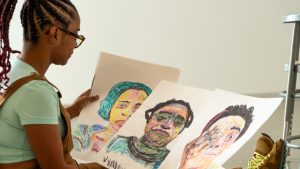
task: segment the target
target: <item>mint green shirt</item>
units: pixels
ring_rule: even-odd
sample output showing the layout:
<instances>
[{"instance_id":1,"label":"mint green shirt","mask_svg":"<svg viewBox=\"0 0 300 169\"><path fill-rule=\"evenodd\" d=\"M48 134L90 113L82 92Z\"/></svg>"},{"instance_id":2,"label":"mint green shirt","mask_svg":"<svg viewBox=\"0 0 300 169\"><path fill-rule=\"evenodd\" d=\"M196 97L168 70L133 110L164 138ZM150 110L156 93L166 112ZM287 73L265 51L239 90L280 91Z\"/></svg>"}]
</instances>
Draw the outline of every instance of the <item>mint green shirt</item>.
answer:
<instances>
[{"instance_id":1,"label":"mint green shirt","mask_svg":"<svg viewBox=\"0 0 300 169\"><path fill-rule=\"evenodd\" d=\"M63 118L60 113L59 100L57 94L52 86L45 81L37 80L33 80L24 85L15 92L4 104L0 109L0 163L12 163L35 159L32 149L29 143L24 129L24 125L41 124L50 124L59 125L62 138L66 131L66 127ZM9 79L9 85L16 80L29 75L33 72L37 72L30 65L14 57L11 61L11 70L8 75ZM51 139L51 135L49 137L43 139Z\"/></svg>"}]
</instances>

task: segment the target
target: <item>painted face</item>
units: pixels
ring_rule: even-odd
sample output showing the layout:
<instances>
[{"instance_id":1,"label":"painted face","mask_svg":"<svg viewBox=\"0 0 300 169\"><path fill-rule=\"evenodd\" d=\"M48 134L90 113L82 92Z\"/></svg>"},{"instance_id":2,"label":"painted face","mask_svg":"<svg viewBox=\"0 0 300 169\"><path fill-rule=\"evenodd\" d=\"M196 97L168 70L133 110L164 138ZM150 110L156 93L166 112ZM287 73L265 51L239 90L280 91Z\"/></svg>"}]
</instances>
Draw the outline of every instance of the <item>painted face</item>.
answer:
<instances>
[{"instance_id":1,"label":"painted face","mask_svg":"<svg viewBox=\"0 0 300 169\"><path fill-rule=\"evenodd\" d=\"M230 147L239 135L245 124L245 120L239 116L229 116L223 118L219 120L209 128L206 132L202 134L206 140L207 145L203 147L195 142L199 141L201 137L193 143L196 145L198 145L190 149L190 151L188 155L187 156L188 159L192 159L194 158L201 157L201 159L210 159L212 160L222 153L224 150Z\"/></svg>"},{"instance_id":2,"label":"painted face","mask_svg":"<svg viewBox=\"0 0 300 169\"><path fill-rule=\"evenodd\" d=\"M140 106L143 102L148 96L146 92L142 90L132 89L128 89L130 90L127 90L120 95L117 100L112 107L110 113L109 121L112 128L116 130L117 130L122 127L122 126L128 119Z\"/></svg>"},{"instance_id":3,"label":"painted face","mask_svg":"<svg viewBox=\"0 0 300 169\"><path fill-rule=\"evenodd\" d=\"M148 141L150 143L154 146L159 147L167 145L170 142L177 137L180 132L184 127L186 120L188 112L186 107L180 104L178 104L174 103L163 107L154 112L151 118L145 128L145 137Z\"/></svg>"}]
</instances>

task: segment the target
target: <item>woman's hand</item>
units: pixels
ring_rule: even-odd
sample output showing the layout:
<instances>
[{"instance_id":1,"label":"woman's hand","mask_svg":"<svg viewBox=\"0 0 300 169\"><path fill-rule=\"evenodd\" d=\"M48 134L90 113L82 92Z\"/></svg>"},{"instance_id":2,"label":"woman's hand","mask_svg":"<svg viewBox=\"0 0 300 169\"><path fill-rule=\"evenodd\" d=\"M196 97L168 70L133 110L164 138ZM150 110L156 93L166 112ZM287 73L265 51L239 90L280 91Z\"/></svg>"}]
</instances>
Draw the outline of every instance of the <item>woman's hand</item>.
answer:
<instances>
[{"instance_id":1,"label":"woman's hand","mask_svg":"<svg viewBox=\"0 0 300 169\"><path fill-rule=\"evenodd\" d=\"M88 104L99 99L99 97L98 95L92 96L90 95L91 91L89 88L88 90L81 94L68 108L65 109L69 112L71 119L76 117L79 116L80 113L83 108Z\"/></svg>"}]
</instances>

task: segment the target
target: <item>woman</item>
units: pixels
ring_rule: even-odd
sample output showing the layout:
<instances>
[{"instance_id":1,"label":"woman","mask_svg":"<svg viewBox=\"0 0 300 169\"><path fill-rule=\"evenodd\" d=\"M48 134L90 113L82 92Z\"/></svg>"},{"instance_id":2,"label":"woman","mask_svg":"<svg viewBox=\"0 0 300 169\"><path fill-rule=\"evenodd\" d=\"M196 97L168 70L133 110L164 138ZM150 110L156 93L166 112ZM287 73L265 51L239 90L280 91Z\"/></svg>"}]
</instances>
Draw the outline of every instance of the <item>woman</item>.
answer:
<instances>
[{"instance_id":1,"label":"woman","mask_svg":"<svg viewBox=\"0 0 300 169\"><path fill-rule=\"evenodd\" d=\"M89 90L84 93L69 107L65 110L61 105L59 99L60 95L46 79L44 75L51 64L61 65L65 65L73 52L74 49L80 46L84 39L83 35L78 35L80 24L80 17L74 5L68 0L26 0L23 5L21 12L21 21L23 28L23 38L24 42L22 52L9 63L10 53L18 52L11 50L8 39L9 25L17 0L0 0L0 23L1 27L0 34L1 45L0 56L0 68L1 90L3 94L1 98L0 119L0 169L32 169L36 168L51 169L101 168L105 168L97 164L85 164L77 165L76 161L70 156L69 152L72 148L72 142L70 132L70 118L78 116L82 108L88 103L97 99L99 96L90 96ZM23 84L18 86L18 82Z\"/></svg>"}]
</instances>

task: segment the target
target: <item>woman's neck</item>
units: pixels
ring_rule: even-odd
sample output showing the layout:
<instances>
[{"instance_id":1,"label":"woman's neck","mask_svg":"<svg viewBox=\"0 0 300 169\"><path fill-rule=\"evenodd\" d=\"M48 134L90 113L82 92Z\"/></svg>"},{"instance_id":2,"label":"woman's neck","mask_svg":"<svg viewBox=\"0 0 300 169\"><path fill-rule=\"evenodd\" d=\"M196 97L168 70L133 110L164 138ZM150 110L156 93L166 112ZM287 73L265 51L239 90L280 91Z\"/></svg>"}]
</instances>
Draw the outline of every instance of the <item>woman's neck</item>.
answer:
<instances>
[{"instance_id":1,"label":"woman's neck","mask_svg":"<svg viewBox=\"0 0 300 169\"><path fill-rule=\"evenodd\" d=\"M28 42L24 44L24 46L22 52L19 57L20 60L32 66L37 72L40 76L44 77L45 74L51 63L50 62L50 58L48 50L43 47L40 45L33 45L32 43Z\"/></svg>"}]
</instances>

